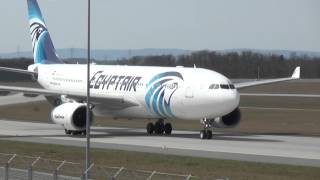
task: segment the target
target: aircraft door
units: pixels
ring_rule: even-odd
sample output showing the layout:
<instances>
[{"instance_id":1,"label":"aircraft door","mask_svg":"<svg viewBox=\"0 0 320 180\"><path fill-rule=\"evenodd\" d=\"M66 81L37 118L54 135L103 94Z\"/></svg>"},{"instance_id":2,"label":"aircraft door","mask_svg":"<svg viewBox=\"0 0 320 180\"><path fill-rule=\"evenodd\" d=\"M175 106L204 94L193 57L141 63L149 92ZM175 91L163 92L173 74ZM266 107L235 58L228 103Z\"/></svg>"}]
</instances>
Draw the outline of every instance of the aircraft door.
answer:
<instances>
[{"instance_id":1,"label":"aircraft door","mask_svg":"<svg viewBox=\"0 0 320 180\"><path fill-rule=\"evenodd\" d=\"M185 93L185 98L193 98L194 96L193 88L191 86L187 86Z\"/></svg>"},{"instance_id":2,"label":"aircraft door","mask_svg":"<svg viewBox=\"0 0 320 180\"><path fill-rule=\"evenodd\" d=\"M183 115L184 115L189 112L187 107L191 105L194 100L194 92L192 87L190 86L186 86L184 90L184 94L182 100L181 98L182 102L181 100L183 106L181 106L180 110L179 108L179 112Z\"/></svg>"}]
</instances>

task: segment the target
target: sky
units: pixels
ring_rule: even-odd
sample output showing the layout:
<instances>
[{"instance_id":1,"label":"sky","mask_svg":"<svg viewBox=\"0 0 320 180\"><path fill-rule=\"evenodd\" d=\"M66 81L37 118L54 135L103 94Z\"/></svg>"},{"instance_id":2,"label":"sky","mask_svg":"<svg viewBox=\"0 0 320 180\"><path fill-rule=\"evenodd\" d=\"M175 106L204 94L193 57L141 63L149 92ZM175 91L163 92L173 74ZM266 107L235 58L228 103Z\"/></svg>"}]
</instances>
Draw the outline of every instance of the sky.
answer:
<instances>
[{"instance_id":1,"label":"sky","mask_svg":"<svg viewBox=\"0 0 320 180\"><path fill-rule=\"evenodd\" d=\"M193 50L217 50L241 48L268 49L295 50L320 51L320 0L315 0L91 0L92 4L92 49L130 49L153 48L175 48ZM87 28L87 0L38 0L40 7L56 48L86 48ZM31 44L27 14L27 0L3 0L0 9L0 53L23 51L31 51Z\"/></svg>"}]
</instances>

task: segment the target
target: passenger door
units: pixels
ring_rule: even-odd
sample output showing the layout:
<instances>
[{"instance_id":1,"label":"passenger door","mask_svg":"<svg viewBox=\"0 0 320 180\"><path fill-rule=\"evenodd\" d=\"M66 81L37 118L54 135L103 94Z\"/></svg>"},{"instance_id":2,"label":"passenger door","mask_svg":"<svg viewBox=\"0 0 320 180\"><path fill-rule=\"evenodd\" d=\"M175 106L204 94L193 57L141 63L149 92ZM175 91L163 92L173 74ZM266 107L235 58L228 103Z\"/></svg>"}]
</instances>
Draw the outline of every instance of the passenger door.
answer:
<instances>
[{"instance_id":1,"label":"passenger door","mask_svg":"<svg viewBox=\"0 0 320 180\"><path fill-rule=\"evenodd\" d=\"M193 98L194 96L193 88L191 86L187 86L185 92L185 98Z\"/></svg>"}]
</instances>

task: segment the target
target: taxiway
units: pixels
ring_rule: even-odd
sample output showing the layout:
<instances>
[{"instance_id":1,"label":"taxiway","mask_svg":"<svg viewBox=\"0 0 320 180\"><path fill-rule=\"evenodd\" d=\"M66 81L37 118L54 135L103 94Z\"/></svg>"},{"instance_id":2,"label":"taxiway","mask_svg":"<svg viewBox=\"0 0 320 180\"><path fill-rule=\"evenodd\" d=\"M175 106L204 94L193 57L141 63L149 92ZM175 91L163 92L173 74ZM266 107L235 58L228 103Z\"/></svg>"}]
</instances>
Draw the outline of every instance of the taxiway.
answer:
<instances>
[{"instance_id":1,"label":"taxiway","mask_svg":"<svg viewBox=\"0 0 320 180\"><path fill-rule=\"evenodd\" d=\"M203 140L199 139L199 133L194 131L174 131L172 136L147 136L144 129L137 129L102 127L93 127L92 131L91 146L95 148L115 149L144 152L202 157L209 158L237 160L283 164L314 166L320 167L320 138L316 137L292 136L273 135L251 134L241 134L215 133L213 140ZM66 136L62 127L54 124L21 122L15 121L0 120L0 139L50 144L55 144L77 146L85 146L85 138L79 137Z\"/></svg>"}]
</instances>

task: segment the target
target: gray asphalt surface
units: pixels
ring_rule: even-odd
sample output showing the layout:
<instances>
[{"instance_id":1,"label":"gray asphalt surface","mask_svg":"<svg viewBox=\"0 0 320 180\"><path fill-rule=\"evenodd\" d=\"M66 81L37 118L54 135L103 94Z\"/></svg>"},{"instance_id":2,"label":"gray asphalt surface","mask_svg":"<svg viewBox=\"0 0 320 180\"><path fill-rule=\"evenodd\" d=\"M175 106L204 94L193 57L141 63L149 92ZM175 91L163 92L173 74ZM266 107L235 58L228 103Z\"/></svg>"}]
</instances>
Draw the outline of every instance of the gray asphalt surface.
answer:
<instances>
[{"instance_id":1,"label":"gray asphalt surface","mask_svg":"<svg viewBox=\"0 0 320 180\"><path fill-rule=\"evenodd\" d=\"M238 160L284 164L311 166L315 166L320 167L320 138L314 137L290 136L269 135L249 134L227 134L215 133L213 140L203 140L199 139L199 133L191 131L174 131L172 136L147 136L144 129L112 128L93 127L92 132L92 147L96 148L113 149L144 152L179 155L210 158ZM85 146L85 138L79 137L66 136L62 127L58 125L41 123L33 123L12 121L0 120L0 139L50 144L58 144L70 146Z\"/></svg>"},{"instance_id":2,"label":"gray asphalt surface","mask_svg":"<svg viewBox=\"0 0 320 180\"><path fill-rule=\"evenodd\" d=\"M98 148L111 149L168 154L221 159L241 160L248 161L311 166L315 166L320 167L320 138L314 137L288 136L249 134L214 134L213 140L199 140L199 132L187 131L174 131L172 136L147 136L144 129L110 128L93 127L92 147ZM58 125L41 123L33 123L13 121L0 120L0 139L41 143L48 144L56 144L76 146L86 146L85 138L66 136L62 127ZM0 105L16 104L45 100L42 96L31 98L25 97L19 94L12 95L1 97Z\"/></svg>"}]
</instances>

